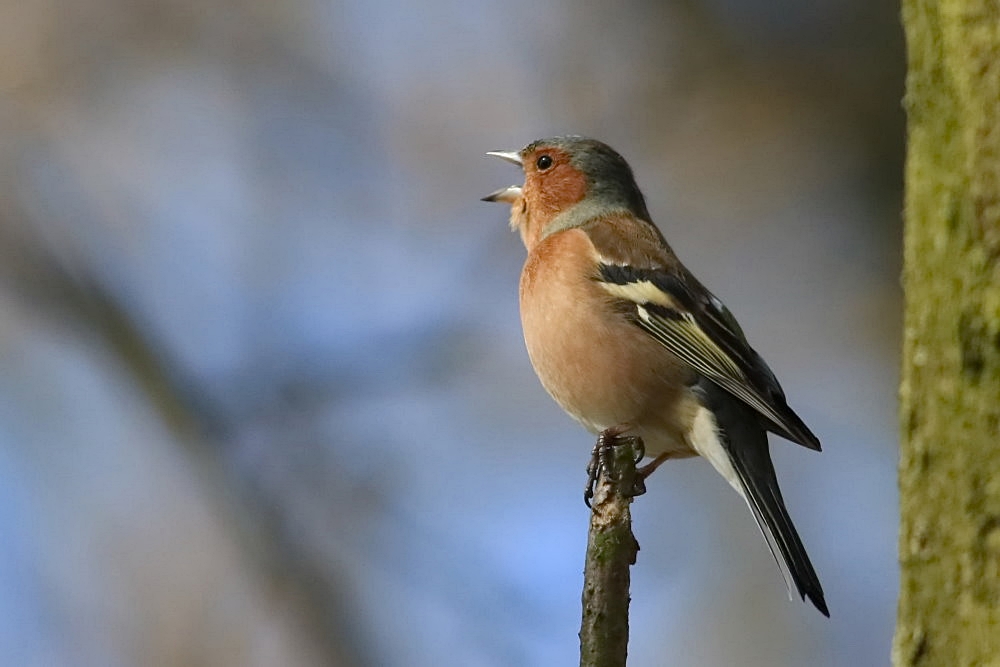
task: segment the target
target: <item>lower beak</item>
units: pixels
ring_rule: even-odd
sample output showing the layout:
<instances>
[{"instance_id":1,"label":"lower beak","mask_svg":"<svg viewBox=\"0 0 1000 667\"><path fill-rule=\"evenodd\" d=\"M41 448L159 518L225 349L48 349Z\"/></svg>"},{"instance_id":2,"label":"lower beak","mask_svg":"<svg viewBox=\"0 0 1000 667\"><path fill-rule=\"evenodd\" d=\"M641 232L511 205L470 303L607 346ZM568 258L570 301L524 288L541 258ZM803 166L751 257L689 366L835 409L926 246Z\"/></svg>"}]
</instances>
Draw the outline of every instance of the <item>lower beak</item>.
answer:
<instances>
[{"instance_id":1,"label":"lower beak","mask_svg":"<svg viewBox=\"0 0 1000 667\"><path fill-rule=\"evenodd\" d=\"M486 153L486 155L497 157L504 160L512 163L518 166L523 166L522 160L518 152L512 151L491 151Z\"/></svg>"},{"instance_id":2,"label":"lower beak","mask_svg":"<svg viewBox=\"0 0 1000 667\"><path fill-rule=\"evenodd\" d=\"M516 184L500 189L482 198L482 201L493 202L501 202L512 203L522 196L522 188Z\"/></svg>"}]
</instances>

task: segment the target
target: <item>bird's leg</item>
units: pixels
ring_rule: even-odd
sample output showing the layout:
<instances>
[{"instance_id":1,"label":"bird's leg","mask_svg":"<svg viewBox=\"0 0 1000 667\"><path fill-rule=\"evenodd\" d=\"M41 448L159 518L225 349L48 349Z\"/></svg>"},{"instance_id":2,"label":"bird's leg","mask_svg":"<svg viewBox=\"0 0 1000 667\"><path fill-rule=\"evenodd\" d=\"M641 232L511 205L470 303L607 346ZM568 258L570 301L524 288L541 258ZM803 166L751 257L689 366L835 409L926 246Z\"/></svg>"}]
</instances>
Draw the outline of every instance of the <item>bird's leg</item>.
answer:
<instances>
[{"instance_id":1,"label":"bird's leg","mask_svg":"<svg viewBox=\"0 0 1000 667\"><path fill-rule=\"evenodd\" d=\"M657 456L649 463L638 468L636 472L637 478L643 481L651 475L662 464L672 456L667 452Z\"/></svg>"},{"instance_id":2,"label":"bird's leg","mask_svg":"<svg viewBox=\"0 0 1000 667\"><path fill-rule=\"evenodd\" d=\"M663 453L654 458L651 462L643 466L637 468L635 478L632 494L634 496L642 495L646 492L645 479L649 477L659 466L672 456L668 453ZM644 454L644 447L641 439L638 439L639 451ZM636 462L637 463L644 457L640 455Z\"/></svg>"},{"instance_id":3,"label":"bird's leg","mask_svg":"<svg viewBox=\"0 0 1000 667\"><path fill-rule=\"evenodd\" d=\"M629 429L631 425L624 424L606 429L600 433L597 442L594 447L587 468L588 479L584 494L585 504L590 508L598 477L603 469L605 469L611 448L624 445L631 446L636 450L636 464L644 458L645 447L642 439L636 436L625 436L621 434ZM643 482L644 477L639 475L637 470L636 482L632 492L633 496L642 495L646 490Z\"/></svg>"}]
</instances>

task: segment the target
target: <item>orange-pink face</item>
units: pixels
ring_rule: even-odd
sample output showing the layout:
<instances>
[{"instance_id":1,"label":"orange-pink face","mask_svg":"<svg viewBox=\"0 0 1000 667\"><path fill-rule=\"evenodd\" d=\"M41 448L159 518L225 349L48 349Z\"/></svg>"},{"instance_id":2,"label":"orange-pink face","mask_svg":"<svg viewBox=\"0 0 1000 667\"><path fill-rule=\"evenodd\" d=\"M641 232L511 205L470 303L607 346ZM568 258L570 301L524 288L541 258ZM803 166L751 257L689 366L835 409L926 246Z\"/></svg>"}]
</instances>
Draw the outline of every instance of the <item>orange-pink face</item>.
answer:
<instances>
[{"instance_id":1,"label":"orange-pink face","mask_svg":"<svg viewBox=\"0 0 1000 667\"><path fill-rule=\"evenodd\" d=\"M587 180L584 174L571 163L570 157L563 149L543 144L530 146L520 153L525 175L525 182L523 190L531 225L536 233L557 215L566 210L584 198L587 190Z\"/></svg>"}]
</instances>

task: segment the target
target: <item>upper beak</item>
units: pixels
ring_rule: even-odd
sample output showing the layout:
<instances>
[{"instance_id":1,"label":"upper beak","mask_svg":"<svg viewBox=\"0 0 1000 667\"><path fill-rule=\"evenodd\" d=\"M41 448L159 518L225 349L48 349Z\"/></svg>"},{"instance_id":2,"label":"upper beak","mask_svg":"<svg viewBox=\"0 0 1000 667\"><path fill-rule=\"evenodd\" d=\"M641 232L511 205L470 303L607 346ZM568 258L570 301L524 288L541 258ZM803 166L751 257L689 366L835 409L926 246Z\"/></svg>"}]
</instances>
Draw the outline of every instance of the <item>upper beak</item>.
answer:
<instances>
[{"instance_id":1,"label":"upper beak","mask_svg":"<svg viewBox=\"0 0 1000 667\"><path fill-rule=\"evenodd\" d=\"M516 184L500 189L482 198L482 201L493 202L499 202L514 203L522 194L522 188Z\"/></svg>"},{"instance_id":2,"label":"upper beak","mask_svg":"<svg viewBox=\"0 0 1000 667\"><path fill-rule=\"evenodd\" d=\"M518 166L523 166L522 160L518 152L514 151L491 151L486 153L486 155L497 157L514 164Z\"/></svg>"}]
</instances>

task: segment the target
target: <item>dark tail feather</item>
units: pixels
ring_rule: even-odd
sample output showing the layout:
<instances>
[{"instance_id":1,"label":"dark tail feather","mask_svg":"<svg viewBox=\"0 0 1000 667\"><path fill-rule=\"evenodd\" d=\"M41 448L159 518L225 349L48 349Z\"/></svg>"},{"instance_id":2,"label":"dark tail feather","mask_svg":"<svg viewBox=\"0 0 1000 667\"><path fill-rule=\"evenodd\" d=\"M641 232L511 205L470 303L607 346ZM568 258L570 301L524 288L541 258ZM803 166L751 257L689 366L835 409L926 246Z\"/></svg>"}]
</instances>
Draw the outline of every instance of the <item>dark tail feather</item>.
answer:
<instances>
[{"instance_id":1,"label":"dark tail feather","mask_svg":"<svg viewBox=\"0 0 1000 667\"><path fill-rule=\"evenodd\" d=\"M803 599L808 598L820 612L830 617L820 582L784 504L770 456L766 432L757 419L755 412L741 401L729 395L708 381L703 381L696 389L715 416L719 432L719 439L729 458L738 477L748 504L790 589L794 587Z\"/></svg>"},{"instance_id":2,"label":"dark tail feather","mask_svg":"<svg viewBox=\"0 0 1000 667\"><path fill-rule=\"evenodd\" d=\"M749 455L736 455L731 458L744 489L747 501L770 548L789 585L793 585L803 599L807 597L823 615L830 617L820 582L784 504L765 440L763 449Z\"/></svg>"}]
</instances>

